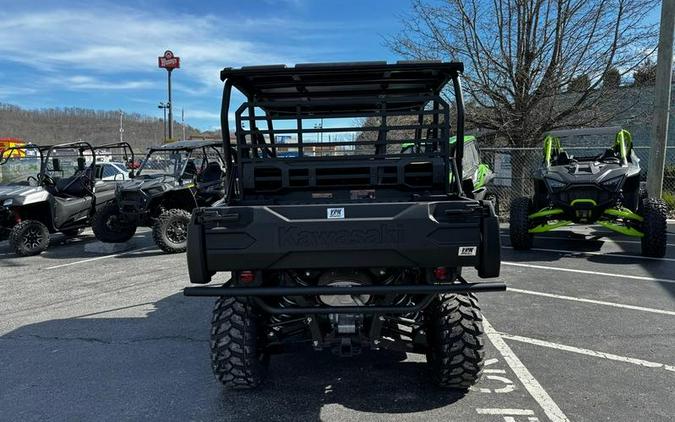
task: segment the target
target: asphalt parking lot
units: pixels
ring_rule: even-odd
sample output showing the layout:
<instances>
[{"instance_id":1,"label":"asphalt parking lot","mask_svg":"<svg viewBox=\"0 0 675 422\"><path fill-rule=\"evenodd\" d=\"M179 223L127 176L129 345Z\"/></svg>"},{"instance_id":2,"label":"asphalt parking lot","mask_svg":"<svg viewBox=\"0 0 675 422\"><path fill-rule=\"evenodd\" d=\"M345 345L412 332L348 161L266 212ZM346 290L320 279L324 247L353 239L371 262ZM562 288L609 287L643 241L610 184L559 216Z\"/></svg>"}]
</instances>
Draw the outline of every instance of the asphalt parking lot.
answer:
<instances>
[{"instance_id":1,"label":"asphalt parking lot","mask_svg":"<svg viewBox=\"0 0 675 422\"><path fill-rule=\"evenodd\" d=\"M48 251L38 257L18 258L10 253L6 242L0 243L0 421L174 420L178 421L309 420L351 421L355 420L572 421L666 421L675 418L675 233L675 224L669 224L669 252L665 259L649 259L639 256L639 242L590 229L562 231L537 238L532 252L515 252L509 248L508 237L503 237L502 279L509 287L508 293L485 293L479 297L485 314L488 349L485 376L466 396L436 390L426 382L423 356L380 352L349 359L313 352L273 356L267 385L253 392L225 392L211 375L208 340L212 298L183 298L181 290L187 283L184 255L164 255L153 245L149 231L142 231L122 250L106 252L89 231L77 239L54 238Z\"/></svg>"}]
</instances>

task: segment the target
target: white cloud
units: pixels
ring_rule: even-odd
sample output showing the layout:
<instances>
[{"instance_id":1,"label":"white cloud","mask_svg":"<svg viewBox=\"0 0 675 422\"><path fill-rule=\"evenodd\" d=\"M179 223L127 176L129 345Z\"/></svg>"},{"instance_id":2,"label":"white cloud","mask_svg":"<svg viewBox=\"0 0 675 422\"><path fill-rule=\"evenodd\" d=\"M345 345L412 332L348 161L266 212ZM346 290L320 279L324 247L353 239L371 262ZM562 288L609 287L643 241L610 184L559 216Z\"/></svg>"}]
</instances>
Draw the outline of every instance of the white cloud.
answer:
<instances>
[{"instance_id":1,"label":"white cloud","mask_svg":"<svg viewBox=\"0 0 675 422\"><path fill-rule=\"evenodd\" d=\"M4 87L0 86L0 99L11 98L18 95L28 95L36 93L38 89L26 87Z\"/></svg>"},{"instance_id":2,"label":"white cloud","mask_svg":"<svg viewBox=\"0 0 675 422\"><path fill-rule=\"evenodd\" d=\"M265 28L264 22L253 20L230 22L208 16L198 16L183 14L169 15L110 5L106 7L80 10L76 13L64 10L32 11L10 16L0 12L0 55L6 59L44 71L65 72L75 69L92 71L101 74L114 74L124 72L158 72L157 57L170 47L182 59L180 72L192 80L206 86L219 85L218 71L224 66L295 61L294 53L285 53L280 45L273 49L263 43L239 39L256 28ZM275 20L275 28L281 30L286 23L281 20ZM287 50L295 51L297 46L289 46Z\"/></svg>"},{"instance_id":3,"label":"white cloud","mask_svg":"<svg viewBox=\"0 0 675 422\"><path fill-rule=\"evenodd\" d=\"M310 61L327 53L320 41L326 37L339 37L344 28L342 22L292 21L279 17L237 17L202 15L122 6L112 3L82 4L75 10L70 6L19 7L10 12L0 7L0 53L3 63L19 63L22 70L14 76L10 86L6 78L0 78L0 98L8 102L21 104L21 97L42 92L49 93L55 90L100 93L111 92L116 103L128 102L153 104L165 100L166 72L157 66L157 58L168 48L181 58L181 68L173 74L174 102L176 106L185 106L186 121L198 120L205 128L219 121L219 101L223 87L218 74L224 66L238 67L243 65L283 63L290 64ZM51 101L60 106L71 106L59 94L54 93L44 101ZM234 93L233 105L244 100L240 94ZM302 8L302 0L279 0L289 2ZM99 107L94 97L90 107ZM229 118L232 124L234 118L231 112ZM150 113L157 111L152 105Z\"/></svg>"},{"instance_id":4,"label":"white cloud","mask_svg":"<svg viewBox=\"0 0 675 422\"><path fill-rule=\"evenodd\" d=\"M50 80L54 84L60 85L64 88L72 90L135 90L155 87L158 85L158 81L146 80L135 80L109 81L89 76L80 75L62 78L54 78Z\"/></svg>"},{"instance_id":5,"label":"white cloud","mask_svg":"<svg viewBox=\"0 0 675 422\"><path fill-rule=\"evenodd\" d=\"M202 110L187 109L185 112L185 116L186 120L191 119L212 119L210 120L220 119L220 112L214 112Z\"/></svg>"}]
</instances>

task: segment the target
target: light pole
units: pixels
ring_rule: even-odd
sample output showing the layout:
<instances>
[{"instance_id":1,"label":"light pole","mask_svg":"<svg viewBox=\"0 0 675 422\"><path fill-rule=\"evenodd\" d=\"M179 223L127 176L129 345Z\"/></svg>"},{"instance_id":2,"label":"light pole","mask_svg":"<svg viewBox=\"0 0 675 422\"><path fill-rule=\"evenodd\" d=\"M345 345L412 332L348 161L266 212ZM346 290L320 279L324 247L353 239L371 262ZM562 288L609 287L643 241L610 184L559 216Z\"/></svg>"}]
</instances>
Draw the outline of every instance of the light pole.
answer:
<instances>
[{"instance_id":1,"label":"light pole","mask_svg":"<svg viewBox=\"0 0 675 422\"><path fill-rule=\"evenodd\" d=\"M185 130L184 115L184 108L181 108L181 117L182 135L182 140L185 140L186 138Z\"/></svg>"},{"instance_id":2,"label":"light pole","mask_svg":"<svg viewBox=\"0 0 675 422\"><path fill-rule=\"evenodd\" d=\"M323 117L320 122L314 125L314 129L323 129ZM323 132L320 132L318 135L318 140L319 142L323 142Z\"/></svg>"},{"instance_id":3,"label":"light pole","mask_svg":"<svg viewBox=\"0 0 675 422\"><path fill-rule=\"evenodd\" d=\"M158 106L158 108L163 109L163 118L162 123L163 121L164 137L164 141L162 142L166 143L167 141L167 120L166 122L167 114L167 109L171 108L169 103L160 102Z\"/></svg>"}]
</instances>

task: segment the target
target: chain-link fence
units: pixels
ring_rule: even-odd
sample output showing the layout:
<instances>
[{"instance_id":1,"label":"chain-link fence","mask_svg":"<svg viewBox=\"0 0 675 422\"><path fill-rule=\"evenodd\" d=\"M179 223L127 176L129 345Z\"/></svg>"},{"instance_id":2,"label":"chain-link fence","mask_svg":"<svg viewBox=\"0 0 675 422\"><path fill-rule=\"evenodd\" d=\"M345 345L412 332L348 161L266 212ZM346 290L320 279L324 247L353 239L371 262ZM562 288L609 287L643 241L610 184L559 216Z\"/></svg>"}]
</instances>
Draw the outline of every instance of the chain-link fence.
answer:
<instances>
[{"instance_id":1,"label":"chain-link fence","mask_svg":"<svg viewBox=\"0 0 675 422\"><path fill-rule=\"evenodd\" d=\"M482 161L490 166L496 176L492 183L492 188L499 199L500 214L503 219L508 217L510 202L516 197L533 195L533 184L532 173L543 163L543 148L481 148L481 155ZM675 146L669 146L667 150L663 192L663 199L669 204L671 215L675 210ZM637 146L633 148L640 161L642 169L641 178L645 181L649 163L650 146ZM565 151L574 156L593 156L605 150L605 146L597 147L565 147Z\"/></svg>"}]
</instances>

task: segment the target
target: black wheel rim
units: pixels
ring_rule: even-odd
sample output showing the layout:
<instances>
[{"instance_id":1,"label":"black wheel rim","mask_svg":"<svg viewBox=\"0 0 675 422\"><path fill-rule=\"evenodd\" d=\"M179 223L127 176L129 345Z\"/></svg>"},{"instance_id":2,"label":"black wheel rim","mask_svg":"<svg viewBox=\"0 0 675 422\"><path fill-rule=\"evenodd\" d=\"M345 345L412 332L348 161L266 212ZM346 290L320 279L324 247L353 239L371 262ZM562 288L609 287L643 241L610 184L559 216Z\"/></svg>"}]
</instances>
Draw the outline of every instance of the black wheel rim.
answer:
<instances>
[{"instance_id":1,"label":"black wheel rim","mask_svg":"<svg viewBox=\"0 0 675 422\"><path fill-rule=\"evenodd\" d=\"M122 227L117 216L116 215L112 215L107 218L105 225L108 229L112 231L119 231L123 228Z\"/></svg>"},{"instance_id":2,"label":"black wheel rim","mask_svg":"<svg viewBox=\"0 0 675 422\"><path fill-rule=\"evenodd\" d=\"M23 244L27 249L31 250L39 248L43 241L44 237L42 231L37 227L30 227L25 231L23 238Z\"/></svg>"},{"instance_id":3,"label":"black wheel rim","mask_svg":"<svg viewBox=\"0 0 675 422\"><path fill-rule=\"evenodd\" d=\"M171 221L167 227L167 237L172 243L179 244L185 242L187 238L187 223L184 221L175 220Z\"/></svg>"}]
</instances>

